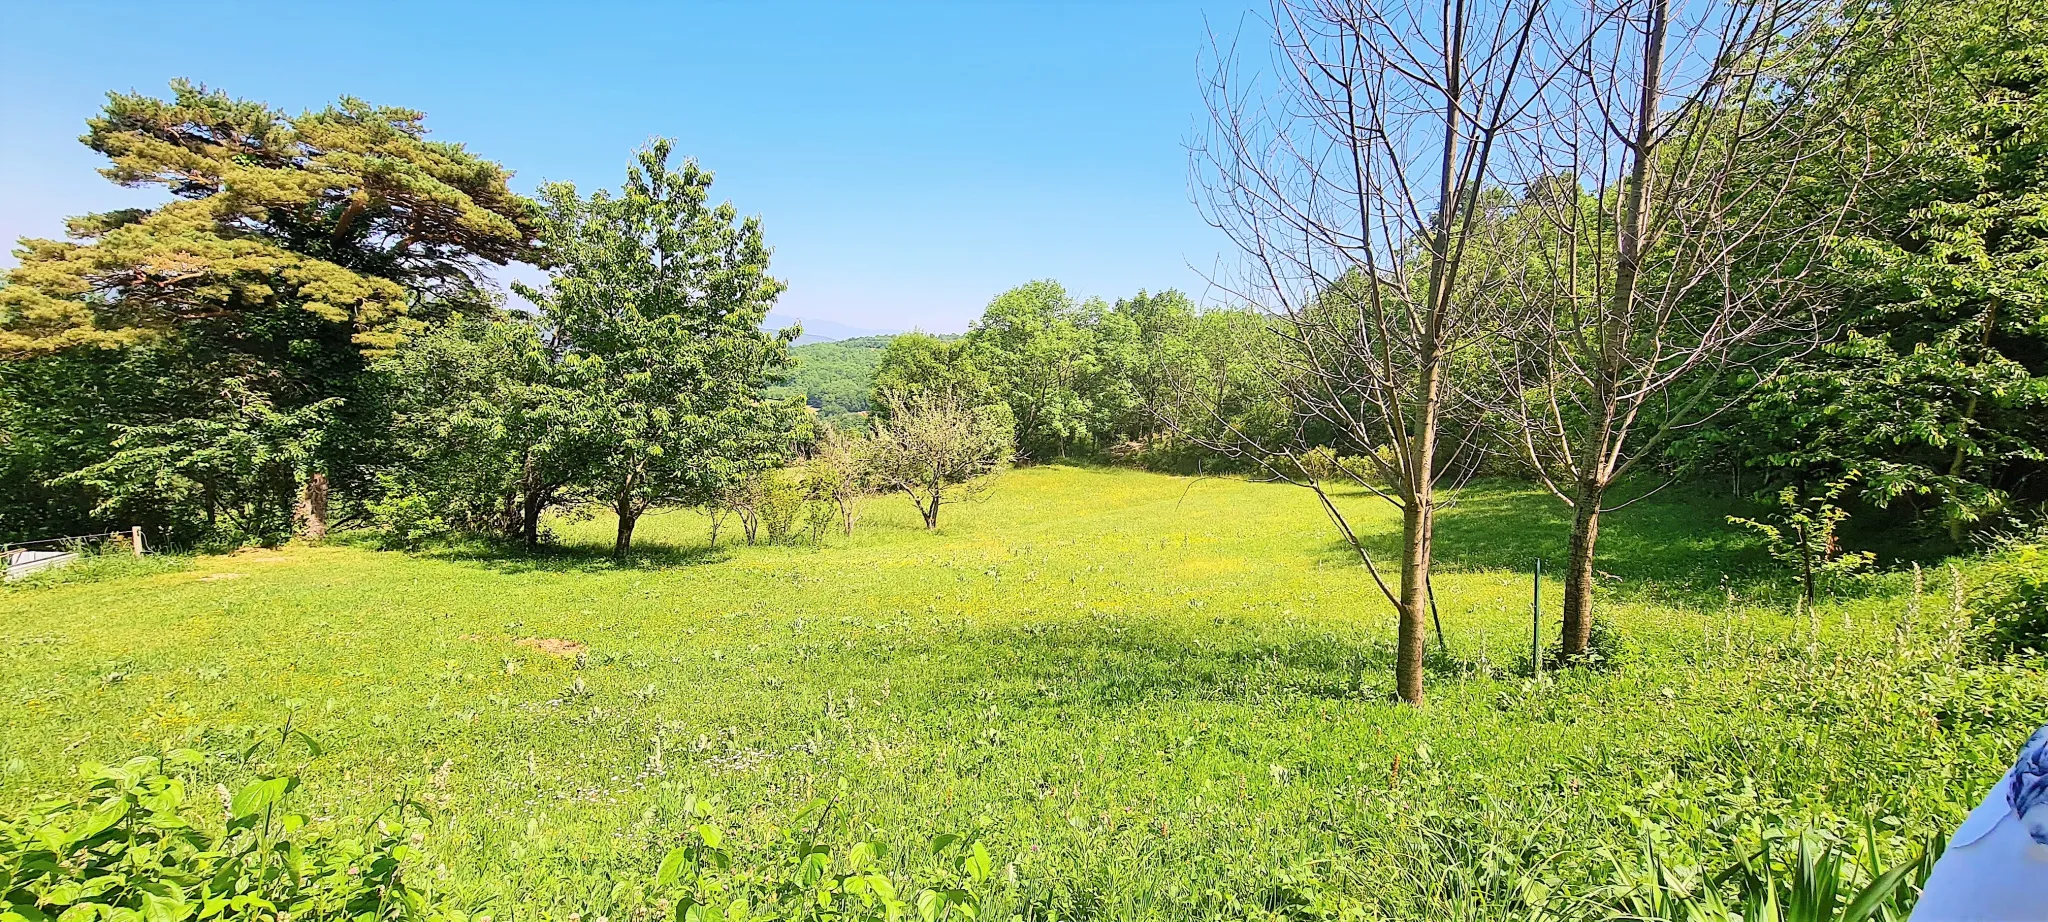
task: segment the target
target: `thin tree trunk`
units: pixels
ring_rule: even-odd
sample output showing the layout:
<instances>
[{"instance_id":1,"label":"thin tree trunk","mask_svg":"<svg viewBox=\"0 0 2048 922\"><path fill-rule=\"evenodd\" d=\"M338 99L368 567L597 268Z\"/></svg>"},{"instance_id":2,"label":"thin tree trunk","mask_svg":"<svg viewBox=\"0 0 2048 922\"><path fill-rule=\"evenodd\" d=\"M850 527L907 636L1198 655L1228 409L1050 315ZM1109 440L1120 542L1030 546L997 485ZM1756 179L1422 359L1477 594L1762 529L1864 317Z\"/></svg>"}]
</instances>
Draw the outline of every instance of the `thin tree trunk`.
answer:
<instances>
[{"instance_id":1,"label":"thin tree trunk","mask_svg":"<svg viewBox=\"0 0 2048 922\"><path fill-rule=\"evenodd\" d=\"M518 540L521 517L520 492L517 488L508 490L503 493L499 518L492 522L500 531L503 536L510 540Z\"/></svg>"},{"instance_id":2,"label":"thin tree trunk","mask_svg":"<svg viewBox=\"0 0 2048 922\"><path fill-rule=\"evenodd\" d=\"M638 480L637 470L628 473L616 496L615 503L615 512L617 519L617 530L614 551L614 556L623 558L629 552L634 528L642 510L635 507L633 499Z\"/></svg>"},{"instance_id":3,"label":"thin tree trunk","mask_svg":"<svg viewBox=\"0 0 2048 922\"><path fill-rule=\"evenodd\" d=\"M1816 595L1816 580L1813 551L1805 526L1796 526L1795 532L1801 551L1803 600L1810 610Z\"/></svg>"},{"instance_id":4,"label":"thin tree trunk","mask_svg":"<svg viewBox=\"0 0 2048 922\"><path fill-rule=\"evenodd\" d=\"M540 482L540 477L535 460L529 451L523 460L520 484L519 519L515 527L517 536L529 551L538 545L539 518L547 503L544 489Z\"/></svg>"},{"instance_id":5,"label":"thin tree trunk","mask_svg":"<svg viewBox=\"0 0 2048 922\"><path fill-rule=\"evenodd\" d=\"M329 527L328 520L329 492L328 479L324 473L316 472L309 475L303 486L295 512L300 535L307 540L317 541L324 539Z\"/></svg>"},{"instance_id":6,"label":"thin tree trunk","mask_svg":"<svg viewBox=\"0 0 2048 922\"><path fill-rule=\"evenodd\" d=\"M1422 369L1417 431L1408 448L1410 454L1406 465L1409 481L1404 511L1396 674L1397 692L1403 701L1414 706L1424 704L1424 667L1434 523L1434 457L1442 392L1442 363L1432 361Z\"/></svg>"},{"instance_id":7,"label":"thin tree trunk","mask_svg":"<svg viewBox=\"0 0 2048 922\"><path fill-rule=\"evenodd\" d=\"M1404 511L1403 546L1396 665L1397 693L1404 702L1418 706L1424 702L1425 621L1429 603L1427 590L1431 560L1431 533L1434 511L1428 499L1408 503Z\"/></svg>"},{"instance_id":8,"label":"thin tree trunk","mask_svg":"<svg viewBox=\"0 0 2048 922\"><path fill-rule=\"evenodd\" d=\"M1575 498L1575 518L1568 548L1563 604L1563 622L1561 642L1563 657L1567 661L1584 653L1589 646L1594 608L1595 562L1601 503L1604 497L1605 485L1589 480L1581 483Z\"/></svg>"},{"instance_id":9,"label":"thin tree trunk","mask_svg":"<svg viewBox=\"0 0 2048 922\"><path fill-rule=\"evenodd\" d=\"M629 497L623 495L616 506L617 522L617 530L613 554L617 557L625 557L630 550L633 534L640 512L634 508Z\"/></svg>"}]
</instances>

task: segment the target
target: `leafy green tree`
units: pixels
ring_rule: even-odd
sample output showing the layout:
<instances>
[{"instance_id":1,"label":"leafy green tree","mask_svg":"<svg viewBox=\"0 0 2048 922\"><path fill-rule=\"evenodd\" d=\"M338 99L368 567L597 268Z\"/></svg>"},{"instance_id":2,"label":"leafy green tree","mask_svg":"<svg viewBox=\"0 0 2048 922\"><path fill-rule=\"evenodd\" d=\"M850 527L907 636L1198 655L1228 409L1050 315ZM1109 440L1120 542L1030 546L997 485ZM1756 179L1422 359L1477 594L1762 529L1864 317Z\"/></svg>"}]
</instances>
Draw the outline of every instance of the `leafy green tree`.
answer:
<instances>
[{"instance_id":1,"label":"leafy green tree","mask_svg":"<svg viewBox=\"0 0 2048 922\"><path fill-rule=\"evenodd\" d=\"M300 485L316 453L316 441L339 400L332 398L287 411L277 409L261 391L240 380L223 381L220 394L197 413L163 423L122 427L109 458L60 478L92 487L109 504L118 505L138 494L203 511L208 537L230 536L274 543L290 534Z\"/></svg>"},{"instance_id":2,"label":"leafy green tree","mask_svg":"<svg viewBox=\"0 0 2048 922\"><path fill-rule=\"evenodd\" d=\"M545 290L519 286L520 293L536 303L577 369L578 386L596 435L607 447L582 480L587 495L610 506L618 518L615 554L627 553L638 518L655 505L700 505L718 494L724 484L778 463L788 454L802 419L797 406L765 400L764 391L790 365L789 345L801 331L763 332L760 324L784 285L767 274L769 257L758 217L740 220L731 203L709 204L712 175L690 160L678 171L669 166L671 143L661 139L639 153L617 195L602 190L585 198L569 183L550 184L541 191L545 206L541 235L554 266Z\"/></svg>"},{"instance_id":3,"label":"leafy green tree","mask_svg":"<svg viewBox=\"0 0 2048 922\"><path fill-rule=\"evenodd\" d=\"M1096 411L1087 384L1101 371L1100 360L1091 347L1091 322L1103 312L1099 302L1084 307L1075 303L1062 286L1051 280L1035 280L996 296L971 328L965 342L977 365L987 370L993 389L1015 415L1019 452L1031 458L1064 457L1072 446L1089 442Z\"/></svg>"},{"instance_id":4,"label":"leafy green tree","mask_svg":"<svg viewBox=\"0 0 2048 922\"><path fill-rule=\"evenodd\" d=\"M1866 551L1844 552L1837 535L1840 525L1848 519L1850 513L1836 503L1860 475L1854 471L1824 486L1818 493L1807 497L1794 485L1780 489L1772 513L1761 520L1730 516L1727 521L1761 535L1772 558L1799 574L1805 606L1812 607L1821 584L1848 576L1874 562L1874 555Z\"/></svg>"},{"instance_id":5,"label":"leafy green tree","mask_svg":"<svg viewBox=\"0 0 2048 922\"><path fill-rule=\"evenodd\" d=\"M64 501L70 510L0 514L0 520L79 524L172 500L122 488L130 506L118 510L88 491L95 476L52 487L63 475L110 459L118 432L174 424L233 387L256 390L265 404L293 419L300 408L340 398L300 440L317 452L302 473L328 472L347 493L364 493L384 446L375 401L366 399L368 361L413 332L453 314L485 311L493 305L487 267L533 257L533 204L508 190L509 172L453 143L426 140L422 114L345 98L331 108L294 115L178 81L169 100L116 92L81 140L112 161L103 174L122 185L161 187L173 199L161 207L83 216L69 222L70 240L24 239L0 292L0 385L15 393L0 404L38 400L45 385L98 367L111 373L61 402L66 412L11 414L9 427L75 426L83 432L14 429L34 453L6 461L7 472L37 485L39 498ZM92 357L99 350L121 350L124 358Z\"/></svg>"},{"instance_id":6,"label":"leafy green tree","mask_svg":"<svg viewBox=\"0 0 2048 922\"><path fill-rule=\"evenodd\" d=\"M1162 339L1157 350L1157 384L1146 387L1150 414L1166 423L1175 442L1192 453L1230 464L1242 463L1230 453L1214 451L1205 446L1278 444L1294 423L1284 392L1279 387L1280 374L1272 338L1276 335L1268 317L1250 310L1211 310L1195 316L1185 327Z\"/></svg>"},{"instance_id":7,"label":"leafy green tree","mask_svg":"<svg viewBox=\"0 0 2048 922\"><path fill-rule=\"evenodd\" d=\"M990 486L986 478L1015 454L1014 425L1007 405L999 403L972 406L955 393L932 391L905 396L889 394L887 416L876 420L873 436L865 443L866 469L882 488L903 493L916 505L927 529L936 529L941 507L979 496Z\"/></svg>"},{"instance_id":8,"label":"leafy green tree","mask_svg":"<svg viewBox=\"0 0 2048 922\"><path fill-rule=\"evenodd\" d=\"M1154 408L1157 396L1170 386L1169 366L1177 344L1183 343L1198 319L1193 303L1178 290L1169 289L1153 294L1141 290L1135 296L1117 301L1096 346L1111 397L1103 401L1107 415L1101 427L1109 437L1124 440L1144 440L1156 436L1162 427Z\"/></svg>"},{"instance_id":9,"label":"leafy green tree","mask_svg":"<svg viewBox=\"0 0 2048 922\"><path fill-rule=\"evenodd\" d=\"M1952 4L1899 0L1882 7L1835 69L1855 85L1832 92L1830 115L1858 128L1853 150L1820 152L1813 164L1872 161L1884 169L1859 187L1835 281L1843 302L1829 347L1768 381L1743 414L1713 434L1727 452L1783 481L1831 479L1852 468L1865 474L1860 496L1876 506L1902 508L1946 526L1952 539L2023 500L2048 495L2048 225L2040 220L2042 190L2048 187L2048 76L2039 53L2048 38L2048 5L2032 0L1992 4ZM1806 192L1835 207L1851 198L1849 176L1823 171Z\"/></svg>"},{"instance_id":10,"label":"leafy green tree","mask_svg":"<svg viewBox=\"0 0 2048 922\"><path fill-rule=\"evenodd\" d=\"M804 467L802 483L806 493L813 501L828 504L845 535L853 534L863 502L875 487L873 472L869 468L869 451L865 436L843 432L836 427L826 426L819 429Z\"/></svg>"},{"instance_id":11,"label":"leafy green tree","mask_svg":"<svg viewBox=\"0 0 2048 922\"><path fill-rule=\"evenodd\" d=\"M547 342L536 321L515 316L488 320L458 320L427 335L411 339L376 366L385 381L398 459L386 473L381 507L410 518L415 514L405 497L420 497L447 526L473 531L500 531L532 548L540 539L540 519L547 509L568 502L602 448L590 406L580 390L580 370Z\"/></svg>"},{"instance_id":12,"label":"leafy green tree","mask_svg":"<svg viewBox=\"0 0 2048 922\"><path fill-rule=\"evenodd\" d=\"M923 394L940 393L955 395L972 407L997 400L986 373L963 341L917 332L892 337L877 363L870 403L875 414L886 416L893 399L906 400Z\"/></svg>"}]
</instances>

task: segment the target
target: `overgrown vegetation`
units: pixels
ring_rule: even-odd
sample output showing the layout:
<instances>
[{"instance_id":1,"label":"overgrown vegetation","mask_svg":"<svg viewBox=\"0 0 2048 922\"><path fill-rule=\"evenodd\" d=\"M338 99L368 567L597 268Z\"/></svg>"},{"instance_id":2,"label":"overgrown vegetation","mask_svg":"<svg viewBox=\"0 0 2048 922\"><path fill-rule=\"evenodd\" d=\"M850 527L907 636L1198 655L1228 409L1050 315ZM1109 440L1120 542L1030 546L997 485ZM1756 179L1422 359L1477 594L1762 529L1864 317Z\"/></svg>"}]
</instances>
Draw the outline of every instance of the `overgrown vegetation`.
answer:
<instances>
[{"instance_id":1,"label":"overgrown vegetation","mask_svg":"<svg viewBox=\"0 0 2048 922\"><path fill-rule=\"evenodd\" d=\"M1947 566L1868 576L1795 619L1797 590L1753 540L1721 523L1742 507L1673 489L1613 515L1605 607L1630 654L1612 668L1516 673L1529 645L1529 561L1562 557L1566 514L1532 489L1491 481L1461 491L1440 524L1445 560L1435 586L1450 653L1433 661L1431 705L1421 711L1389 703L1392 630L1308 494L1277 485L1040 466L1003 473L985 502L948 507L941 532L928 533L908 501L871 502L852 537L829 530L821 544L708 546L706 517L683 509L649 514L635 559L614 560L608 519L550 521L563 547L528 555L461 540L405 555L334 543L198 559L192 569L0 593L0 689L12 716L0 727L1 803L11 811L71 785L70 764L167 746L231 752L298 698L297 724L325 746L300 769L297 811L339 830L359 829L407 789L434 812L418 865L450 907L468 913L631 918L661 912L660 865L712 808L738 869L814 828L841 874L856 843L880 841L900 900L950 878L928 847L942 833L972 834L992 858L982 917L1586 918L1615 910L1662 872L1684 893L1761 853L1786 887L1804 837L1813 856L1834 847L1845 897L1916 858L1979 800L2048 706L2048 677L2038 656L1987 657L1975 634L1987 571L1962 560L1960 604ZM1373 542L1389 542L1397 524L1367 496L1336 491ZM1546 580L1543 643L1557 643L1558 582ZM836 797L823 822L804 805Z\"/></svg>"}]
</instances>

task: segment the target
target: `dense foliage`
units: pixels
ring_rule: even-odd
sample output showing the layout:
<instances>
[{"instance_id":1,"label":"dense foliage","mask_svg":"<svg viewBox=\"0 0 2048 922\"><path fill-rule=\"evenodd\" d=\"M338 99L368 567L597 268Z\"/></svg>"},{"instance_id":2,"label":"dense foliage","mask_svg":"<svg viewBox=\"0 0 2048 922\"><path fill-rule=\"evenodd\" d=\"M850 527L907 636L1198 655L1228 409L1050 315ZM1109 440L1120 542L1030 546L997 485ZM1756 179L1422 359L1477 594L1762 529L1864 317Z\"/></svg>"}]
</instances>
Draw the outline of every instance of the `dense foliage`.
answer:
<instances>
[{"instance_id":1,"label":"dense foliage","mask_svg":"<svg viewBox=\"0 0 2048 922\"><path fill-rule=\"evenodd\" d=\"M826 422L858 428L859 418L868 412L878 364L893 336L867 336L843 340L801 344L792 348L793 368L786 383L769 389L770 398L800 395Z\"/></svg>"},{"instance_id":2,"label":"dense foliage","mask_svg":"<svg viewBox=\"0 0 2048 922\"><path fill-rule=\"evenodd\" d=\"M584 474L585 499L610 507L617 519L616 553L628 552L637 518L656 505L701 505L751 473L778 463L789 452L798 422L791 407L764 399L763 389L786 369L795 330L767 334L760 326L784 284L767 275L769 254L758 217L741 220L732 204L709 204L710 174L690 160L678 171L669 167L670 143L661 139L639 154L619 192L581 196L571 184L550 184L541 191L546 204L541 233L555 268L545 289L518 288L540 311L577 384L589 437L598 448Z\"/></svg>"},{"instance_id":3,"label":"dense foliage","mask_svg":"<svg viewBox=\"0 0 2048 922\"><path fill-rule=\"evenodd\" d=\"M91 919L124 922L267 918L372 922L462 919L440 903L430 883L413 882L426 810L402 800L359 834L315 826L307 815L290 809L288 798L300 783L289 774L247 780L230 796L222 785L219 806L205 811L188 802L188 789L206 776L207 757L189 748L135 758L114 766L86 766L89 791L83 796L61 796L0 817L0 918L12 922Z\"/></svg>"},{"instance_id":4,"label":"dense foliage","mask_svg":"<svg viewBox=\"0 0 2048 922\"><path fill-rule=\"evenodd\" d=\"M1883 5L1840 68L1842 86L1820 99L1837 104L1836 116L1858 127L1853 154L1815 161L1836 166L1865 159L1885 166L1852 194L1847 177L1822 173L1812 188L1823 205L1850 205L1846 247L1830 280L1839 306L1822 349L1785 364L1740 412L1712 431L1734 460L1776 481L1819 482L1857 469L1868 477L1859 493L1866 502L1962 537L1968 528L2033 513L2048 489L2048 237L2041 220L2048 166L2048 73L2041 64L2044 7L2021 2Z\"/></svg>"},{"instance_id":5,"label":"dense foliage","mask_svg":"<svg viewBox=\"0 0 2048 922\"><path fill-rule=\"evenodd\" d=\"M292 498L307 476L324 473L345 499L361 500L384 454L383 421L367 365L411 333L450 317L493 309L485 267L535 257L536 208L507 188L509 172L453 143L427 140L422 114L344 98L334 107L295 116L179 81L170 100L115 92L82 141L112 162L102 173L122 185L162 187L173 199L161 207L83 216L69 223L70 241L23 240L0 297L0 480L22 486L0 496L0 533L19 538L94 531L140 523L172 541L276 539L289 532Z\"/></svg>"}]
</instances>

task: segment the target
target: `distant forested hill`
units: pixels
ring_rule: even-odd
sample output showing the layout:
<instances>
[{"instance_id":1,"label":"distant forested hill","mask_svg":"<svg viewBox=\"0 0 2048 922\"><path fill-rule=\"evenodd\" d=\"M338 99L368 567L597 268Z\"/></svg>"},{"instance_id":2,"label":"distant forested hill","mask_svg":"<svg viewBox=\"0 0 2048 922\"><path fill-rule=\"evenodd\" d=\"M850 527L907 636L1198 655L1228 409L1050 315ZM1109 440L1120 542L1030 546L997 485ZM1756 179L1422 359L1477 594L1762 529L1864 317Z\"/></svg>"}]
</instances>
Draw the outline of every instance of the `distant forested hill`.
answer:
<instances>
[{"instance_id":1,"label":"distant forested hill","mask_svg":"<svg viewBox=\"0 0 2048 922\"><path fill-rule=\"evenodd\" d=\"M786 384L770 389L770 396L781 397L801 393L824 418L832 420L867 411L876 367L893 334L800 345L792 349L797 361L793 374Z\"/></svg>"}]
</instances>

